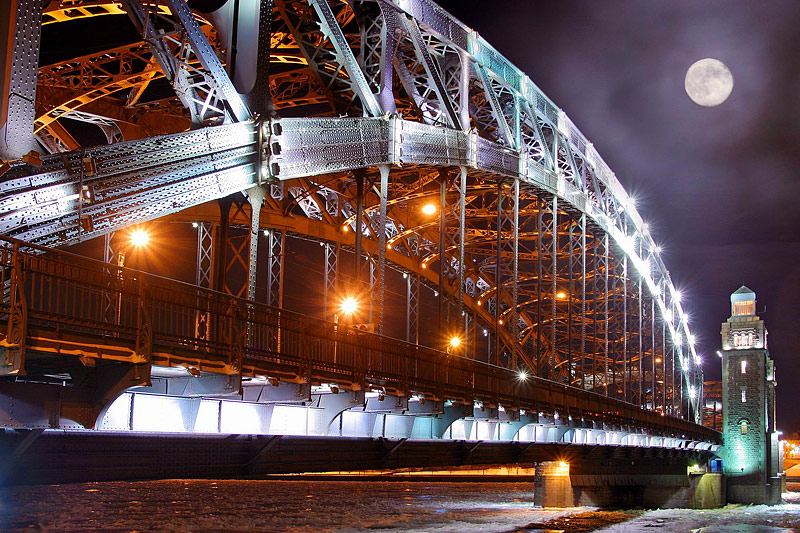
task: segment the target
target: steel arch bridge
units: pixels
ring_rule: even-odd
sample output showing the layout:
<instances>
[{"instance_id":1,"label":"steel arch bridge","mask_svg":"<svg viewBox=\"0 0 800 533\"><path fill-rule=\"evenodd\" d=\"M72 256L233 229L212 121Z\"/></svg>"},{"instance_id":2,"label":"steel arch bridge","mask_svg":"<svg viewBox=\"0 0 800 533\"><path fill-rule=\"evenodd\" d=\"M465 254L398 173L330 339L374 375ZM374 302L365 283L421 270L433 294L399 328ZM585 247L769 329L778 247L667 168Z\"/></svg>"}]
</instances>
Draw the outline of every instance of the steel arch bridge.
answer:
<instances>
[{"instance_id":1,"label":"steel arch bridge","mask_svg":"<svg viewBox=\"0 0 800 533\"><path fill-rule=\"evenodd\" d=\"M259 2L186 2L184 0L16 0L6 7L10 38L6 47L0 179L0 233L5 236L4 371L17 382L25 382L26 327L20 317L25 270L41 277L75 264L74 258L56 254L53 265L36 272L37 258L52 256L48 250L103 237L105 258L112 261L120 240L114 232L144 224L192 223L197 233L197 290L215 290L281 308L288 249L301 239L320 242L324 275L317 281L323 295L320 317L338 323L337 304L346 294L362 298L356 321L383 335L392 323L402 320L406 343L444 350L450 335L463 340L452 354L537 378L663 419L667 433L681 417L699 424L703 370L678 292L632 199L600 156L565 114L530 79L474 32L429 0L276 0ZM93 41L86 28L108 25L134 28L137 38L122 44ZM124 268L87 266L99 278L110 276L99 291L109 301L114 279L147 279ZM76 57L46 48L50 37L71 35L90 53ZM198 342L213 334L209 310L191 315ZM403 276L404 310L387 309L388 290ZM153 361L152 338L146 350L137 332L132 354L148 364ZM431 313L440 337L421 339L421 322ZM244 374L242 358L210 372ZM324 377L293 374L280 379L326 384ZM361 376L344 386L387 390ZM78 139L101 133L104 144L84 147ZM202 367L186 358L161 361L166 365ZM250 367L251 377L274 379L266 370ZM250 322L238 332L250 347ZM389 392L409 396L408 384ZM110 323L121 324L121 303ZM658 428L659 418L647 418L648 427ZM680 425L680 431L700 431L700 427Z\"/></svg>"}]
</instances>

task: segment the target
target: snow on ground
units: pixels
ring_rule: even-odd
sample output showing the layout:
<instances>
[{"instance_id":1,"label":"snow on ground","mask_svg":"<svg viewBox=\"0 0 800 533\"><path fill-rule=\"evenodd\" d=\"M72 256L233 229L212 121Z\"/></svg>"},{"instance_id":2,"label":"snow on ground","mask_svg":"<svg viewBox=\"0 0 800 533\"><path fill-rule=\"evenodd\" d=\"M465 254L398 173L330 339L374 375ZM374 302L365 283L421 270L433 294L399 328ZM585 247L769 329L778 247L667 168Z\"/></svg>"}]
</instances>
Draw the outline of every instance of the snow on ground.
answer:
<instances>
[{"instance_id":1,"label":"snow on ground","mask_svg":"<svg viewBox=\"0 0 800 533\"><path fill-rule=\"evenodd\" d=\"M654 528L660 528L664 531L671 531L713 533L733 532L740 533L759 532L796 531L800 530L800 492L789 492L782 495L785 503L774 506L759 505L753 506L731 504L721 509L702 510L680 509L666 509L647 512L632 520L605 528L599 531L619 533L650 531Z\"/></svg>"}]
</instances>

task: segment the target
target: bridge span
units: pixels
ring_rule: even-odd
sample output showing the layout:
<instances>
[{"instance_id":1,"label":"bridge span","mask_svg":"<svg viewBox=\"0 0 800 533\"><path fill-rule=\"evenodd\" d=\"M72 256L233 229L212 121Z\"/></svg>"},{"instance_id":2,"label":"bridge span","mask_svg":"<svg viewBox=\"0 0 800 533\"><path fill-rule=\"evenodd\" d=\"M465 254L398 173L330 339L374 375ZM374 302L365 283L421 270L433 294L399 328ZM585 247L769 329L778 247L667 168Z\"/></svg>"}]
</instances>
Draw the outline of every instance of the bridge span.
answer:
<instances>
[{"instance_id":1,"label":"bridge span","mask_svg":"<svg viewBox=\"0 0 800 533\"><path fill-rule=\"evenodd\" d=\"M11 429L50 429L308 436L388 439L398 447L418 439L523 445L633 447L708 453L720 445L720 434L700 426L703 377L687 313L662 259L661 250L631 198L589 141L534 83L477 34L429 0L277 0L235 9L224 2L61 0L14 0L2 7L10 31L4 54L12 92L3 92L0 178L0 422L22 452L29 444ZM97 24L136 30L125 45L97 40L76 58L50 47ZM128 239L134 234L159 233L163 262L159 267Z\"/></svg>"}]
</instances>

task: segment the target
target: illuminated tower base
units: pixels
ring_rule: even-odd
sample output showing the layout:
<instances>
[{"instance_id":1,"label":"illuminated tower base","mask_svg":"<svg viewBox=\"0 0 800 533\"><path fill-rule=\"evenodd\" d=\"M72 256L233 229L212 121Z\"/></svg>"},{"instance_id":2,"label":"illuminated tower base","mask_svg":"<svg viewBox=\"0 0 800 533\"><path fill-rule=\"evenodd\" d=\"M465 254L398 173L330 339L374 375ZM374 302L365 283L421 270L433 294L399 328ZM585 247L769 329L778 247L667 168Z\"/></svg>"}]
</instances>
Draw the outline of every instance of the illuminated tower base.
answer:
<instances>
[{"instance_id":1,"label":"illuminated tower base","mask_svg":"<svg viewBox=\"0 0 800 533\"><path fill-rule=\"evenodd\" d=\"M775 376L774 367L767 348L767 333L764 323L756 314L756 294L748 288L743 286L731 295L732 316L722 325L722 358L724 462L724 472L727 478L727 498L730 503L775 504L781 501L781 479L779 471L778 434L775 428Z\"/></svg>"}]
</instances>

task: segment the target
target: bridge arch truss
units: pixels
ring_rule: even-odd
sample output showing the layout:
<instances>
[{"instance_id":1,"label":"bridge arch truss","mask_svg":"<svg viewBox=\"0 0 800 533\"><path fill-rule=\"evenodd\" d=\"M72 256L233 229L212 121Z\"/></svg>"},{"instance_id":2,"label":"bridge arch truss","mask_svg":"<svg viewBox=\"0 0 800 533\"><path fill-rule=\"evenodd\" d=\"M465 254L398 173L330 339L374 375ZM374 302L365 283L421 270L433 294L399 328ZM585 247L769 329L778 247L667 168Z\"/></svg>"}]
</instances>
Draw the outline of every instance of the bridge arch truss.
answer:
<instances>
[{"instance_id":1,"label":"bridge arch truss","mask_svg":"<svg viewBox=\"0 0 800 533\"><path fill-rule=\"evenodd\" d=\"M10 78L31 105L8 102L5 130L23 132L3 146L4 171L0 181L0 234L37 246L63 247L147 223L194 222L198 233L197 283L254 299L256 284L266 285L264 304L282 305L284 260L293 239L316 240L323 246L320 318L333 319L332 302L348 293L360 293L371 311L363 320L382 334L390 321L404 321L405 341L419 342L419 316L435 308L436 325L449 335L426 343L443 350L450 334L462 339L459 355L626 402L665 416L699 419L703 373L686 314L656 244L632 199L588 140L536 85L481 37L429 0L379 0L373 1L277 0L235 17L226 6L211 14L193 12L183 0L103 2L17 0L15 36L8 46L18 65ZM96 20L133 24L142 39L38 67L19 43L33 43L38 54L40 23L69 33L72 24ZM232 251L250 282L235 289L226 284L223 260L212 273L213 247ZM386 307L392 269L404 275L405 308L401 314ZM108 144L85 147L76 139L90 127L100 128ZM246 228L238 247L229 245L231 225ZM357 257L351 272L344 272L345 257ZM237 52L245 41L258 53ZM421 211L429 203L437 209L432 216ZM38 162L28 149L46 153Z\"/></svg>"}]
</instances>

